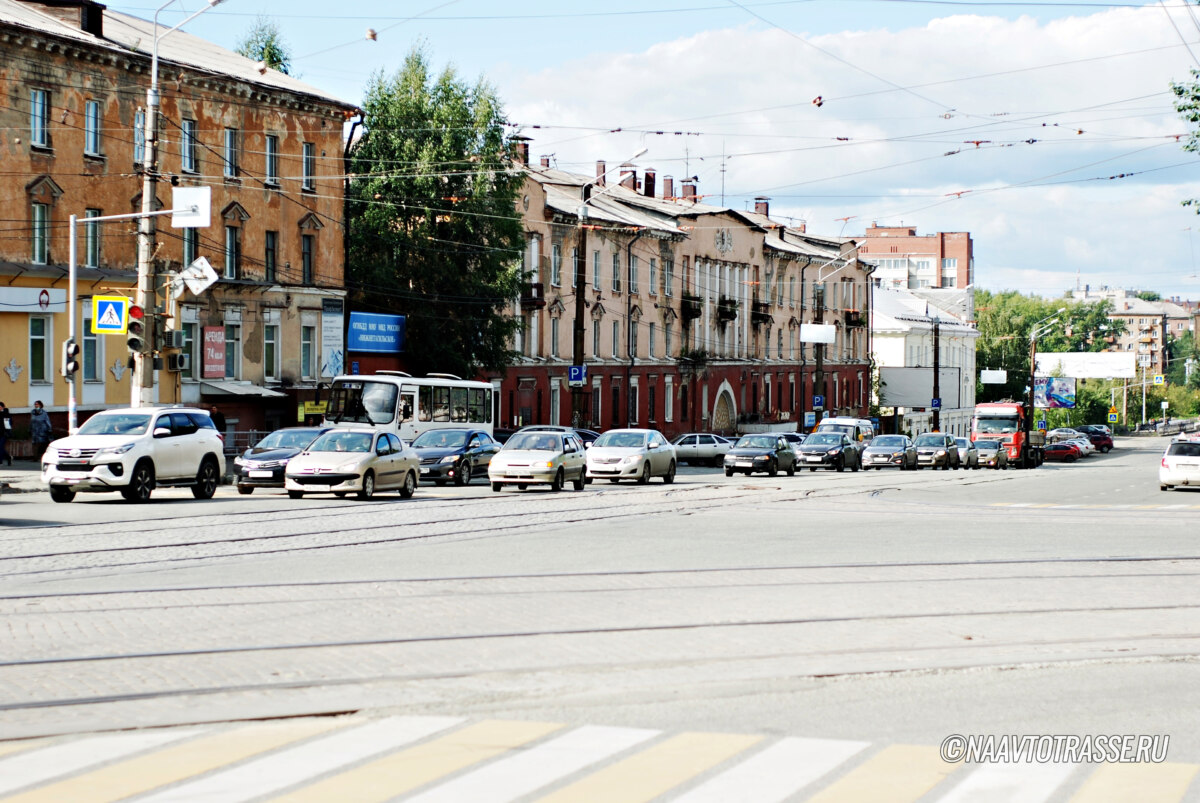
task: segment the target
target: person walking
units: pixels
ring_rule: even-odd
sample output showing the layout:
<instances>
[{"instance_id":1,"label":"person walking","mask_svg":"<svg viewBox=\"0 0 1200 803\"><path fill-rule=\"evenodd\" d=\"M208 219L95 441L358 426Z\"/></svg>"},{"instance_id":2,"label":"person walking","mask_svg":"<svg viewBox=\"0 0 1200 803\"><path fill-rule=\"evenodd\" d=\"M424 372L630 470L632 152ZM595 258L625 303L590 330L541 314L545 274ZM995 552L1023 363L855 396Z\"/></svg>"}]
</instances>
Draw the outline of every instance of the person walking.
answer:
<instances>
[{"instance_id":1,"label":"person walking","mask_svg":"<svg viewBox=\"0 0 1200 803\"><path fill-rule=\"evenodd\" d=\"M31 415L31 422L30 427L33 446L33 460L39 463L51 439L52 429L50 419L43 406L42 401L36 400Z\"/></svg>"},{"instance_id":2,"label":"person walking","mask_svg":"<svg viewBox=\"0 0 1200 803\"><path fill-rule=\"evenodd\" d=\"M8 466L12 466L12 459L10 455L7 451L7 442L11 436L12 432L12 422L11 413L3 402L0 402L0 460L6 461Z\"/></svg>"},{"instance_id":3,"label":"person walking","mask_svg":"<svg viewBox=\"0 0 1200 803\"><path fill-rule=\"evenodd\" d=\"M224 435L226 431L226 419L222 412L213 404L210 408L210 416L218 432Z\"/></svg>"}]
</instances>

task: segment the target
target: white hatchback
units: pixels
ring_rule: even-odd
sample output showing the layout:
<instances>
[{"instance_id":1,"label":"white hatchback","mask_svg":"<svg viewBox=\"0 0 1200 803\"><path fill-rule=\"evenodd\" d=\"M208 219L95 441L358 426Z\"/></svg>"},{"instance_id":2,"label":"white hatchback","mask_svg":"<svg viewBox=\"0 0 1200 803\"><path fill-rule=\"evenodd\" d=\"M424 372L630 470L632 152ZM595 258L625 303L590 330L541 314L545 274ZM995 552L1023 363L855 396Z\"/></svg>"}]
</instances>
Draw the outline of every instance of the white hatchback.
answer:
<instances>
[{"instance_id":1,"label":"white hatchback","mask_svg":"<svg viewBox=\"0 0 1200 803\"><path fill-rule=\"evenodd\" d=\"M1200 442L1177 440L1169 444L1161 460L1159 471L1160 490L1167 491L1179 486L1200 486Z\"/></svg>"}]
</instances>

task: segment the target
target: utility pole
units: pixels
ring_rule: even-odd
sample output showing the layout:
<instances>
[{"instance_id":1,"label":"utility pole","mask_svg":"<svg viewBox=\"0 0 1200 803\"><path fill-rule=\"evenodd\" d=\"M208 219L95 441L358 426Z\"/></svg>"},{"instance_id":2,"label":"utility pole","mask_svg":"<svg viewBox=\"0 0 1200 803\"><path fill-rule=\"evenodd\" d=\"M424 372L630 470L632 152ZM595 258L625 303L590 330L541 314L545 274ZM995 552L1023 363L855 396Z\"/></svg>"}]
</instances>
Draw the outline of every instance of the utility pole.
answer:
<instances>
[{"instance_id":1,"label":"utility pole","mask_svg":"<svg viewBox=\"0 0 1200 803\"><path fill-rule=\"evenodd\" d=\"M813 392L814 396L820 395L824 397L823 410L828 410L831 402L826 391L824 380L824 361L825 343L816 343L814 348L815 356L814 388ZM814 283L814 325L822 325L825 306L824 284ZM817 420L817 424L821 423Z\"/></svg>"},{"instance_id":2,"label":"utility pole","mask_svg":"<svg viewBox=\"0 0 1200 803\"><path fill-rule=\"evenodd\" d=\"M932 408L932 429L936 432L940 430L940 319L935 317L933 327L933 399L938 400L938 406Z\"/></svg>"},{"instance_id":3,"label":"utility pole","mask_svg":"<svg viewBox=\"0 0 1200 803\"><path fill-rule=\"evenodd\" d=\"M582 188L582 200L579 209L579 243L576 256L575 273L575 291L572 365L584 365L584 350L585 334L584 319L585 313L587 230L587 204L591 197L592 183L588 182ZM572 426L581 427L586 420L584 406L587 396L588 386L572 386Z\"/></svg>"}]
</instances>

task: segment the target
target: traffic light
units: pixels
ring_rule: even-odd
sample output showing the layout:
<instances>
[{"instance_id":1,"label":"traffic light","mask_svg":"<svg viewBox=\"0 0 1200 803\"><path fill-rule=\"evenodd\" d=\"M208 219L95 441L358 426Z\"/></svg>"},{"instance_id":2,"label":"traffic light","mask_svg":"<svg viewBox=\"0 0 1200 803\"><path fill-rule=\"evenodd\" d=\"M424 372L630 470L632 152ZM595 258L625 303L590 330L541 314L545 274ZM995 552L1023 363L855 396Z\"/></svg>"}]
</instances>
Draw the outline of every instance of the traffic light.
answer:
<instances>
[{"instance_id":1,"label":"traffic light","mask_svg":"<svg viewBox=\"0 0 1200 803\"><path fill-rule=\"evenodd\" d=\"M134 305L129 308L129 315L127 344L130 354L129 364L132 369L134 365L134 355L146 353L149 349L147 341L144 317L144 311L141 307Z\"/></svg>"},{"instance_id":2,"label":"traffic light","mask_svg":"<svg viewBox=\"0 0 1200 803\"><path fill-rule=\"evenodd\" d=\"M74 338L68 338L63 344L62 351L61 372L64 377L70 380L80 367L79 359L80 349Z\"/></svg>"}]
</instances>

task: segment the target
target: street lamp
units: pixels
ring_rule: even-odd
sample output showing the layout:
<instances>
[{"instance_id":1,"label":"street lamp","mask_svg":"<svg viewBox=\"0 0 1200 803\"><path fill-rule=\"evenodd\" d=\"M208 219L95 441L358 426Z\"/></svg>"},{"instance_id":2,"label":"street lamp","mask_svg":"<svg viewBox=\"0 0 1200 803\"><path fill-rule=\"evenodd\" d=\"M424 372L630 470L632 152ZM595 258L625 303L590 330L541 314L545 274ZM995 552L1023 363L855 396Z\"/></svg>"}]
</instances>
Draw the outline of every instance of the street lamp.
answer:
<instances>
[{"instance_id":1,"label":"street lamp","mask_svg":"<svg viewBox=\"0 0 1200 803\"><path fill-rule=\"evenodd\" d=\"M1030 358L1028 404L1028 413L1025 417L1024 425L1025 443L1025 453L1021 458L1023 467L1036 467L1036 462L1033 458L1030 440L1032 431L1033 419L1036 413L1035 402L1036 344L1039 337L1047 333L1059 323L1059 319L1055 316L1066 311L1065 307L1059 309L1056 313L1035 323L1030 333Z\"/></svg>"},{"instance_id":2,"label":"street lamp","mask_svg":"<svg viewBox=\"0 0 1200 803\"><path fill-rule=\"evenodd\" d=\"M154 305L148 302L155 297L154 278L152 268L153 242L155 231L153 212L155 174L157 157L157 119L159 104L158 79L158 45L162 39L224 0L206 0L206 5L173 27L159 34L158 15L176 0L169 0L156 10L153 20L153 32L151 70L151 84L147 91L143 135L143 181L141 203L141 216L138 220L138 276L136 294L136 304L144 309L152 309ZM138 407L151 401L149 391L153 386L153 359L147 360L145 353L135 357L135 364L131 376L131 407Z\"/></svg>"}]
</instances>

